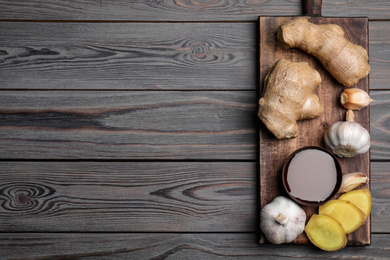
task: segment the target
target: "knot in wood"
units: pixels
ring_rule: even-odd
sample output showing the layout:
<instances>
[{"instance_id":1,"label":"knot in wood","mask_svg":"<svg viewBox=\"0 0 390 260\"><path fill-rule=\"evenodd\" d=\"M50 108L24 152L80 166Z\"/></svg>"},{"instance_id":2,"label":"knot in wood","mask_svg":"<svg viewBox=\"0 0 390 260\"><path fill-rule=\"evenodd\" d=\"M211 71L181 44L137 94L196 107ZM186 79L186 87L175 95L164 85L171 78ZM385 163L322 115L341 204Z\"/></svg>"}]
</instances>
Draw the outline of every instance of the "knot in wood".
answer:
<instances>
[{"instance_id":1,"label":"knot in wood","mask_svg":"<svg viewBox=\"0 0 390 260\"><path fill-rule=\"evenodd\" d=\"M24 215L29 214L27 213L33 214L42 209L48 196L49 197L56 192L54 189L50 187L35 183L20 182L16 183L6 183L0 186L0 200L6 201L2 204L5 214L10 214L15 216L16 211Z\"/></svg>"},{"instance_id":2,"label":"knot in wood","mask_svg":"<svg viewBox=\"0 0 390 260\"><path fill-rule=\"evenodd\" d=\"M27 204L32 200L34 199L22 193L21 193L17 195L16 194L15 200L16 204L21 205L25 205Z\"/></svg>"},{"instance_id":3,"label":"knot in wood","mask_svg":"<svg viewBox=\"0 0 390 260\"><path fill-rule=\"evenodd\" d=\"M326 122L322 122L321 125L324 130L325 130L329 129L330 125Z\"/></svg>"},{"instance_id":4,"label":"knot in wood","mask_svg":"<svg viewBox=\"0 0 390 260\"><path fill-rule=\"evenodd\" d=\"M200 56L200 57L204 56L205 52L205 48L204 44L200 43L196 43L192 45L192 52L196 55Z\"/></svg>"},{"instance_id":5,"label":"knot in wood","mask_svg":"<svg viewBox=\"0 0 390 260\"><path fill-rule=\"evenodd\" d=\"M210 50L208 45L204 43L200 42L194 42L190 44L190 48L191 58L192 60L201 61L206 61L210 59Z\"/></svg>"}]
</instances>

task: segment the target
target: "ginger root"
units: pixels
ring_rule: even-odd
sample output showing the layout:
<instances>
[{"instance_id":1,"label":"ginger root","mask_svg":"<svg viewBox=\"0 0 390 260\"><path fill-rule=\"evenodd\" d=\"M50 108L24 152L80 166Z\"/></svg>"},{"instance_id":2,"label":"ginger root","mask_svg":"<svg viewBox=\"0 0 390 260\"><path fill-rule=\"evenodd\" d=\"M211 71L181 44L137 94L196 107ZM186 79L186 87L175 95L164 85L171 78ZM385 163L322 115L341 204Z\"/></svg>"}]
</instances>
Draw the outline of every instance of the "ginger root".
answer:
<instances>
[{"instance_id":1,"label":"ginger root","mask_svg":"<svg viewBox=\"0 0 390 260\"><path fill-rule=\"evenodd\" d=\"M334 24L318 25L311 23L306 18L297 18L283 24L278 30L277 37L279 44L284 48L299 48L319 59L323 65L338 82L345 86L351 86L355 84L361 79L366 77L370 70L367 51L362 47L352 43L344 37L344 32L339 26Z\"/></svg>"},{"instance_id":2,"label":"ginger root","mask_svg":"<svg viewBox=\"0 0 390 260\"><path fill-rule=\"evenodd\" d=\"M321 78L318 72L312 68L306 62L297 63L282 59L273 66L271 71L266 77L264 82L265 92L263 96L259 101L259 107L258 116L269 130L279 139L292 138L297 137L299 132L296 120L317 118L324 110L323 105L316 94L312 93L321 82Z\"/></svg>"}]
</instances>

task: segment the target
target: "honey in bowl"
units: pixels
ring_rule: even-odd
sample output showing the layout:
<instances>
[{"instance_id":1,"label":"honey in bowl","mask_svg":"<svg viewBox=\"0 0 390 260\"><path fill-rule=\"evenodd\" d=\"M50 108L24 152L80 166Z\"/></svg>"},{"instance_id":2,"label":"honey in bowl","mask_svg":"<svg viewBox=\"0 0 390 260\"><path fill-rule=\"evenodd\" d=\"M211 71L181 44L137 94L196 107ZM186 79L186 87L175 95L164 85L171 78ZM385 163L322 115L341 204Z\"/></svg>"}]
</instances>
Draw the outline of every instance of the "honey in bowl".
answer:
<instances>
[{"instance_id":1,"label":"honey in bowl","mask_svg":"<svg viewBox=\"0 0 390 260\"><path fill-rule=\"evenodd\" d=\"M287 160L284 165L282 174L283 184L289 196L300 204L311 206L315 206L323 204L334 196L340 188L342 176L341 168L335 156L326 150L320 147L304 147L293 153Z\"/></svg>"}]
</instances>

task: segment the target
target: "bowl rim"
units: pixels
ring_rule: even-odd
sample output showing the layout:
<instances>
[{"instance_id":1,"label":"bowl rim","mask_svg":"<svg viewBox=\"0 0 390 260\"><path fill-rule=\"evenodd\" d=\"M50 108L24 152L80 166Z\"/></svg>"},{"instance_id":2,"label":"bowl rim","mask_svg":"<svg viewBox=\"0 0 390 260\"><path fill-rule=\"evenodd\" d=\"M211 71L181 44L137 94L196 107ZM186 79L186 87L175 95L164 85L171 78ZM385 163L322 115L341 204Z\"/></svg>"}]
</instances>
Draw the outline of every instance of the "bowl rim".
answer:
<instances>
[{"instance_id":1,"label":"bowl rim","mask_svg":"<svg viewBox=\"0 0 390 260\"><path fill-rule=\"evenodd\" d=\"M289 197L299 204L306 206L319 206L326 203L327 202L333 198L338 192L341 186L342 178L343 173L342 172L341 166L336 156L326 149L322 147L318 146L306 146L296 150L286 158L285 162L283 163L282 172L281 174L283 186L285 190L285 191ZM312 150L319 150L328 154L332 157L335 163L337 174L337 179L335 187L330 195L323 201L319 202L302 200L291 195L287 188L287 169L286 169L289 165L293 157L297 154L305 150Z\"/></svg>"}]
</instances>

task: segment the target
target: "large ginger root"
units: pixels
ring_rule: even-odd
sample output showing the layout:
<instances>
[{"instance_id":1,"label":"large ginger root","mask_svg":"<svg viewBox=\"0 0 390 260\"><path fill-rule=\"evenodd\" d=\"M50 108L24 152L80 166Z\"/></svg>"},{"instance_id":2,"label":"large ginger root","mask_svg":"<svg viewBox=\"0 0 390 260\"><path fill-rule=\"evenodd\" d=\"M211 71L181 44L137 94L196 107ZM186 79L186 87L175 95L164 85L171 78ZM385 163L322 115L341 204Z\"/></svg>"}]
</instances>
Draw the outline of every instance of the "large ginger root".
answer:
<instances>
[{"instance_id":1,"label":"large ginger root","mask_svg":"<svg viewBox=\"0 0 390 260\"><path fill-rule=\"evenodd\" d=\"M314 56L321 61L323 65L337 81L345 86L351 86L355 84L361 79L366 77L370 70L367 51L361 46L353 44L344 37L344 32L339 26L334 24L318 25L309 22L304 18L297 18L283 24L278 30L277 35L278 40L282 47L287 48L292 48L297 47Z\"/></svg>"},{"instance_id":2,"label":"large ginger root","mask_svg":"<svg viewBox=\"0 0 390 260\"><path fill-rule=\"evenodd\" d=\"M279 139L292 138L297 136L299 131L298 129L297 120L316 118L321 115L324 109L322 104L317 95L312 93L321 81L321 77L317 71L304 62L298 63L291 62L287 60L281 59L275 64L270 73L266 76L264 84L265 88L265 92L263 96L259 101L259 107L258 116L270 131Z\"/></svg>"}]
</instances>

